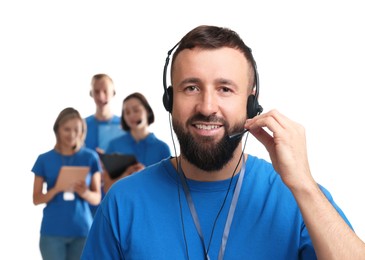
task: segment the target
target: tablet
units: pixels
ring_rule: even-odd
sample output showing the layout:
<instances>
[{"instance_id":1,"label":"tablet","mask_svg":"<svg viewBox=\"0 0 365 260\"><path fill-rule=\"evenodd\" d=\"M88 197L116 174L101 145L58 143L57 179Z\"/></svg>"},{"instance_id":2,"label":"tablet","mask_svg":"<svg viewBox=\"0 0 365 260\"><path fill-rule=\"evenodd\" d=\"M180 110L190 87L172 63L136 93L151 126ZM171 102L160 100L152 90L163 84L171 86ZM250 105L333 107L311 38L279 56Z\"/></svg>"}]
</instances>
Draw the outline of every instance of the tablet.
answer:
<instances>
[{"instance_id":1,"label":"tablet","mask_svg":"<svg viewBox=\"0 0 365 260\"><path fill-rule=\"evenodd\" d=\"M137 163L137 160L135 156L131 154L127 154L115 153L107 154L99 153L100 158L107 172L108 172L111 179L115 179L121 176L122 173L130 166Z\"/></svg>"},{"instance_id":2,"label":"tablet","mask_svg":"<svg viewBox=\"0 0 365 260\"><path fill-rule=\"evenodd\" d=\"M56 186L60 187L63 191L72 191L73 189L74 184L79 181L85 181L86 177L90 171L90 167L84 166L63 166L61 167L56 183L55 187Z\"/></svg>"}]
</instances>

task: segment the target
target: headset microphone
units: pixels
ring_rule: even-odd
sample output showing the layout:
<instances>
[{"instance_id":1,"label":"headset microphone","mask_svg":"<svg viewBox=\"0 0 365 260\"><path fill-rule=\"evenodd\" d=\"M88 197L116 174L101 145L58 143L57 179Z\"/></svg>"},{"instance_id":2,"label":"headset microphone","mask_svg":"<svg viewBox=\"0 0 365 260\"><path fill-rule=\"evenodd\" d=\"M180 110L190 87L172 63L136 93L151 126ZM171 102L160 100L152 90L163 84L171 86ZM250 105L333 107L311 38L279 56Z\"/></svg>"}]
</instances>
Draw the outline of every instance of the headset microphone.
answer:
<instances>
[{"instance_id":1,"label":"headset microphone","mask_svg":"<svg viewBox=\"0 0 365 260\"><path fill-rule=\"evenodd\" d=\"M229 140L229 141L233 141L239 139L240 139L244 136L243 135L249 130L245 129L244 130L240 132L234 133L228 136Z\"/></svg>"}]
</instances>

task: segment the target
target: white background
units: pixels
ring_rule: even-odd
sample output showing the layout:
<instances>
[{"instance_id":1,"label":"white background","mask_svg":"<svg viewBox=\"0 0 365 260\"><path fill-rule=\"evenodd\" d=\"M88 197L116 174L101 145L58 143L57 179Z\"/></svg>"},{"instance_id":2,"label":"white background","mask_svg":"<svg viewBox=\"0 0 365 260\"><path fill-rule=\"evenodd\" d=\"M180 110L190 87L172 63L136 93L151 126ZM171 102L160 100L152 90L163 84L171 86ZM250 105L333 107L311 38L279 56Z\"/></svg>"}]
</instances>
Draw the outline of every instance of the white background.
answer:
<instances>
[{"instance_id":1,"label":"white background","mask_svg":"<svg viewBox=\"0 0 365 260\"><path fill-rule=\"evenodd\" d=\"M96 73L108 73L114 80L118 92L113 101L114 113L119 114L123 97L138 90L147 96L156 114L156 121L152 126L152 131L172 146L168 116L162 105L162 71L167 52L186 33L194 27L203 24L225 26L237 31L252 49L257 62L261 81L260 102L265 111L275 108L306 127L308 150L312 173L317 181L328 189L350 220L355 230L361 238L365 240L364 205L365 191L363 183L365 137L362 131L364 122L364 31L365 18L360 0L332 1L248 1L174 1L14 1L0 2L0 23L1 145L1 197L0 232L2 240L0 259L40 259L38 246L39 232L43 206L33 206L32 201L33 175L31 168L38 155L52 148L55 142L52 126L59 111L67 106L73 106L86 116L94 112L93 100L88 95L91 76ZM268 159L265 149L250 136L246 151Z\"/></svg>"}]
</instances>

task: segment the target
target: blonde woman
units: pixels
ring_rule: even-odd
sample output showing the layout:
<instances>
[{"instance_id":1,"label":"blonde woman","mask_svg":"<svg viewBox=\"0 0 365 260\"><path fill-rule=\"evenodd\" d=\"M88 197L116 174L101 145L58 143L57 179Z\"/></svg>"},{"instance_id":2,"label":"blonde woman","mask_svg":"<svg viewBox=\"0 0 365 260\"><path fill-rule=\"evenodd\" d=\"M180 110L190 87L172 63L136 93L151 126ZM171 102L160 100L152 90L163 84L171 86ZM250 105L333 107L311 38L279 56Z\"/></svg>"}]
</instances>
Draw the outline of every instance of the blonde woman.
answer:
<instances>
[{"instance_id":1,"label":"blonde woman","mask_svg":"<svg viewBox=\"0 0 365 260\"><path fill-rule=\"evenodd\" d=\"M43 211L43 215L40 232L40 249L43 260L51 259L54 260L60 259L75 260L80 258L85 241L92 222L92 215L88 204L97 205L101 202L101 167L97 153L90 149L83 146L86 130L86 125L78 111L73 108L69 107L62 110L55 121L53 130L56 136L56 143L54 148L44 153L39 155L32 169L34 174L33 203L37 205L45 203L46 205ZM76 177L76 170L85 169L86 177L73 183L66 179L67 186L57 181L61 171L70 166L78 166L72 167L70 179ZM46 191L42 190L44 184L48 185Z\"/></svg>"}]
</instances>

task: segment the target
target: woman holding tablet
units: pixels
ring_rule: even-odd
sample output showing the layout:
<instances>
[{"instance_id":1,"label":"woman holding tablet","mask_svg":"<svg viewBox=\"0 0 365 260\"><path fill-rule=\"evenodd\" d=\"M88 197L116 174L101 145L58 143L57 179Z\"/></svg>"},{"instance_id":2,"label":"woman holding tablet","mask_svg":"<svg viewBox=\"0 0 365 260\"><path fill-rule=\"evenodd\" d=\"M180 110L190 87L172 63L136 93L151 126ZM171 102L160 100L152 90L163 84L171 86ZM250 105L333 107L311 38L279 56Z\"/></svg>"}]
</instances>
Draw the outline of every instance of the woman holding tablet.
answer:
<instances>
[{"instance_id":1,"label":"woman holding tablet","mask_svg":"<svg viewBox=\"0 0 365 260\"><path fill-rule=\"evenodd\" d=\"M84 120L76 109L69 107L62 110L55 121L53 129L56 137L56 143L54 148L46 152L39 155L32 169L34 174L33 203L37 205L45 203L46 205L43 211L43 215L40 232L40 252L44 260L50 259L54 260L63 259L80 259L83 247L90 227L92 222L92 215L88 204L97 205L101 202L101 174L102 168L96 151L90 149L83 146L86 130L86 126ZM47 189L43 190L43 184L47 184Z\"/></svg>"},{"instance_id":2,"label":"woman holding tablet","mask_svg":"<svg viewBox=\"0 0 365 260\"><path fill-rule=\"evenodd\" d=\"M154 122L155 118L152 108L144 95L138 92L134 92L126 97L123 101L122 107L121 122L122 129L125 131L125 134L110 141L105 154L111 154L118 153L124 155L134 155L137 161L135 164L131 165L124 171L119 173L119 176L114 178L108 174L104 174L104 192L106 193L114 182L118 180L134 173L163 159L171 156L170 148L167 143L156 137L154 133L150 132L149 127Z\"/></svg>"}]
</instances>

